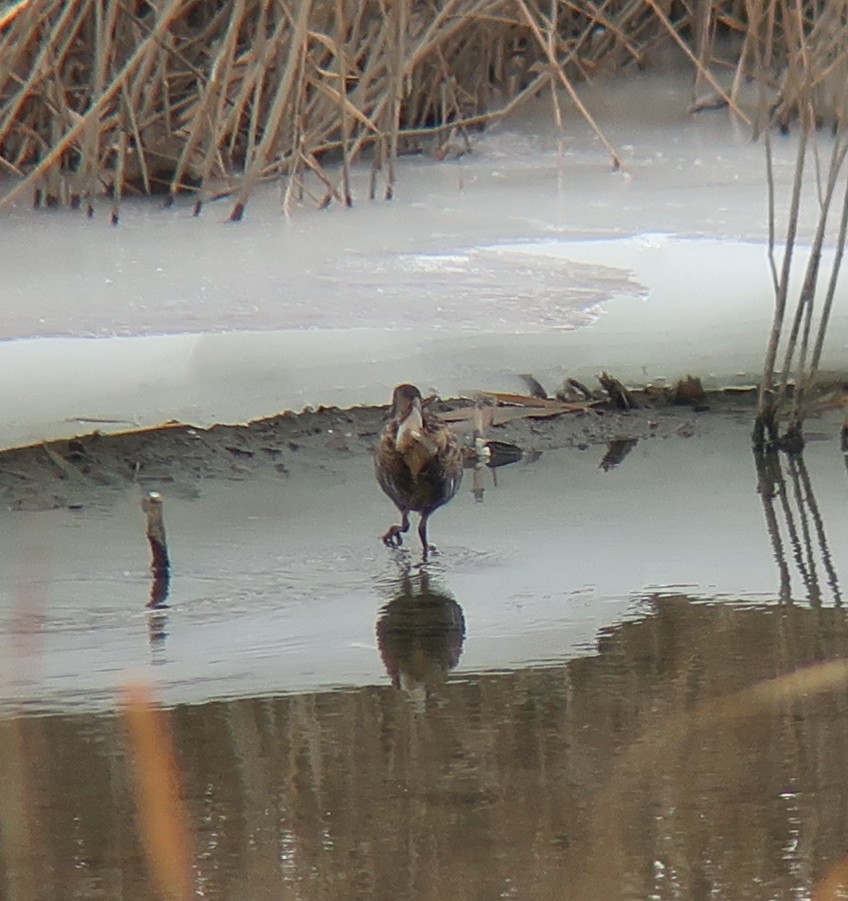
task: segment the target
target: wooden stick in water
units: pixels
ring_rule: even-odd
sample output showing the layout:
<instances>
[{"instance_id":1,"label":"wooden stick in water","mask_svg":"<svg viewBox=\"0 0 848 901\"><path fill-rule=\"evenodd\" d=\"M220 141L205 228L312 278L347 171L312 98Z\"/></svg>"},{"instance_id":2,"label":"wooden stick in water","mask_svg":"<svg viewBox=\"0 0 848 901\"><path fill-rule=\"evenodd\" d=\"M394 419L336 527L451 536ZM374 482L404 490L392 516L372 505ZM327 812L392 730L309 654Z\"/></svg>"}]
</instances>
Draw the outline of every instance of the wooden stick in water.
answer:
<instances>
[{"instance_id":1,"label":"wooden stick in water","mask_svg":"<svg viewBox=\"0 0 848 901\"><path fill-rule=\"evenodd\" d=\"M142 510L147 518L147 537L150 545L152 557L151 568L154 577L159 578L168 575L170 566L167 548L162 507L162 496L157 492L151 490L142 500Z\"/></svg>"}]
</instances>

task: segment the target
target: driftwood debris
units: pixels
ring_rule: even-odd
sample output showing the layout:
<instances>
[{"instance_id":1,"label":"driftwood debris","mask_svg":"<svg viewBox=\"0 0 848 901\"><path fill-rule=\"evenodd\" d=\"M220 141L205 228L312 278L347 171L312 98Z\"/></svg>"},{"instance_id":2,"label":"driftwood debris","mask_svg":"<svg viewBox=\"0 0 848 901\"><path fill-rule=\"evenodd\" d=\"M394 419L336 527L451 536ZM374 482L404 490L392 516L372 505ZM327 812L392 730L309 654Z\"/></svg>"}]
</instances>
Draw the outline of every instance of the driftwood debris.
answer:
<instances>
[{"instance_id":1,"label":"driftwood debris","mask_svg":"<svg viewBox=\"0 0 848 901\"><path fill-rule=\"evenodd\" d=\"M481 392L479 398L487 404L483 414L478 406L472 407L464 407L441 413L441 418L450 423L455 424L466 422L479 422L482 415L487 426L498 426L520 418L541 419L548 419L569 413L584 412L598 402L581 402L571 403L550 399L543 399L527 395L498 392Z\"/></svg>"},{"instance_id":2,"label":"driftwood debris","mask_svg":"<svg viewBox=\"0 0 848 901\"><path fill-rule=\"evenodd\" d=\"M677 382L672 394L672 403L676 405L691 405L697 407L704 403L706 395L700 378L691 375L687 375Z\"/></svg>"},{"instance_id":3,"label":"driftwood debris","mask_svg":"<svg viewBox=\"0 0 848 901\"><path fill-rule=\"evenodd\" d=\"M564 402L586 402L594 399L592 391L585 385L576 379L569 377L563 383L556 393L556 398Z\"/></svg>"},{"instance_id":4,"label":"driftwood debris","mask_svg":"<svg viewBox=\"0 0 848 901\"><path fill-rule=\"evenodd\" d=\"M628 390L621 382L604 371L597 377L602 387L609 397L612 404L617 408L623 410L637 409L639 405Z\"/></svg>"},{"instance_id":5,"label":"driftwood debris","mask_svg":"<svg viewBox=\"0 0 848 901\"><path fill-rule=\"evenodd\" d=\"M529 392L532 397L540 399L548 399L548 395L546 390L536 378L530 374L521 374L520 377L526 385Z\"/></svg>"},{"instance_id":6,"label":"driftwood debris","mask_svg":"<svg viewBox=\"0 0 848 901\"><path fill-rule=\"evenodd\" d=\"M142 511L146 514L147 528L147 537L150 545L152 557L151 569L155 577L169 573L170 565L166 541L162 504L162 497L158 492L150 491L142 500Z\"/></svg>"}]
</instances>

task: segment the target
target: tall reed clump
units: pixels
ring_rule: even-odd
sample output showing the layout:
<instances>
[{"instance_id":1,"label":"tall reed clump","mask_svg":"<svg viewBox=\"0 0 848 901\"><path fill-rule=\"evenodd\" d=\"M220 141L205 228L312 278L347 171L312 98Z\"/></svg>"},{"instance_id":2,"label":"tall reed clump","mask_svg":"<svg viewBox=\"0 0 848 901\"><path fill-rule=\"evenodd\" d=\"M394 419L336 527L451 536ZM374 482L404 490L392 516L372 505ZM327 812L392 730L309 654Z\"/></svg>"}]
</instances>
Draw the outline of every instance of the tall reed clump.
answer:
<instances>
[{"instance_id":1,"label":"tall reed clump","mask_svg":"<svg viewBox=\"0 0 848 901\"><path fill-rule=\"evenodd\" d=\"M8 176L0 206L28 194L38 206L68 205L93 211L93 197L105 192L114 198L113 221L117 221L120 194L192 192L198 211L211 196L222 193L235 197L230 218L240 219L257 180L285 176L286 198L312 193L317 204L351 203L349 165L368 148L374 167L371 194L393 195L397 155L423 147L438 157L467 140L469 129L483 127L549 86L566 89L617 167L619 159L576 96L574 83L594 73L641 60L661 43L674 40L686 47L697 33L699 60L709 61L709 40L717 21L710 6L704 14L648 0L611 0L600 5L550 0L144 0L114 3L103 0L20 0L0 13L0 176ZM735 0L719 5L727 11L725 28L744 28L744 5Z\"/></svg>"},{"instance_id":2,"label":"tall reed clump","mask_svg":"<svg viewBox=\"0 0 848 901\"><path fill-rule=\"evenodd\" d=\"M764 137L769 204L769 256L775 299L773 318L768 338L753 437L756 449L780 448L798 452L803 446L802 424L809 407L810 391L819 369L827 327L830 320L848 229L848 182L845 178L845 163L848 152L848 38L844 3L827 1L813 8L792 0L755 0L750 7L752 57L761 92L757 125ZM782 247L777 246L778 199L774 175L772 132L775 125L784 131L797 130L794 178L789 194ZM816 221L809 239L810 251L803 269L803 278L793 305L790 280L799 268L796 251L805 187L815 183ZM769 106L767 98L771 84L779 84L776 100ZM823 265L823 252L827 244L834 250L829 263Z\"/></svg>"}]
</instances>

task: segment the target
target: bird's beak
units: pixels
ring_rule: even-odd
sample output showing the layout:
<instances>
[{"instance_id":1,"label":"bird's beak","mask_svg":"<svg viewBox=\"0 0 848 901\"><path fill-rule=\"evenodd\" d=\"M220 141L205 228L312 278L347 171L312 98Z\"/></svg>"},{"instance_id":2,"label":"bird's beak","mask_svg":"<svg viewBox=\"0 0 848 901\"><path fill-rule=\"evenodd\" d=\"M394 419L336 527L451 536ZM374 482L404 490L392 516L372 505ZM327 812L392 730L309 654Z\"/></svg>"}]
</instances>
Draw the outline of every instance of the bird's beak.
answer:
<instances>
[{"instance_id":1,"label":"bird's beak","mask_svg":"<svg viewBox=\"0 0 848 901\"><path fill-rule=\"evenodd\" d=\"M414 398L407 413L402 420L398 429L396 440L396 447L400 449L403 446L407 444L410 439L420 439L423 428L423 420L421 402L419 398Z\"/></svg>"}]
</instances>

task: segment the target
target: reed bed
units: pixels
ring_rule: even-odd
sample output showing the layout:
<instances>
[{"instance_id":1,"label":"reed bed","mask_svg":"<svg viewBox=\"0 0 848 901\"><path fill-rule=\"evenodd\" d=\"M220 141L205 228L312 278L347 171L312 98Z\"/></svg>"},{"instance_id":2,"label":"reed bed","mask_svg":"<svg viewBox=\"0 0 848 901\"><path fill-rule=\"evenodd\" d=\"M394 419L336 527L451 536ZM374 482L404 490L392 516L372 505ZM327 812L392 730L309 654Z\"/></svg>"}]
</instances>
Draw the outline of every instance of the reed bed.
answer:
<instances>
[{"instance_id":1,"label":"reed bed","mask_svg":"<svg viewBox=\"0 0 848 901\"><path fill-rule=\"evenodd\" d=\"M778 5L779 20L769 6L757 6L750 30L755 36L751 53L760 90L757 131L764 135L765 165L769 204L769 258L775 302L772 324L767 342L752 440L756 450L800 452L805 444L801 428L810 408L826 334L831 315L848 234L848 180L845 175L848 146L848 31L845 27L845 3L825 3L813 9L789 1ZM783 200L775 184L771 138L772 124L786 132L794 123L798 132L794 176L782 217L777 214ZM805 184L815 185L815 224L809 235L800 234L800 216ZM770 97L768 91L778 57L782 61L776 99ZM804 277L793 303L789 280L802 264ZM809 244L810 250L805 263L798 264L797 243ZM823 124L829 124L830 140L821 141L818 134ZM822 258L826 246L833 247L833 257L827 265ZM782 235L778 235L778 221L786 222Z\"/></svg>"},{"instance_id":2,"label":"reed bed","mask_svg":"<svg viewBox=\"0 0 848 901\"><path fill-rule=\"evenodd\" d=\"M367 152L373 166L371 196L393 197L398 155L421 150L440 158L466 147L472 131L500 118L540 91L563 88L598 135L614 167L620 159L580 102L574 85L599 73L647 63L663 45L678 44L692 61L698 84L738 111L734 94L759 65L782 91L772 114L786 127L795 116L802 88L784 46L791 25L806 32L820 79L815 86L823 109L844 72L839 0L797 5L788 0L724 0L707 5L650 0L328 0L24 0L0 8L0 175L8 176L0 205L30 194L36 206L70 205L93 212L93 199L104 192L114 199L113 222L122 194L192 194L197 212L213 195L233 195L231 219L239 219L258 180L283 176L286 200L311 196L317 204L351 203L349 166ZM735 35L735 75L731 89L723 91L713 73L715 40Z\"/></svg>"}]
</instances>

